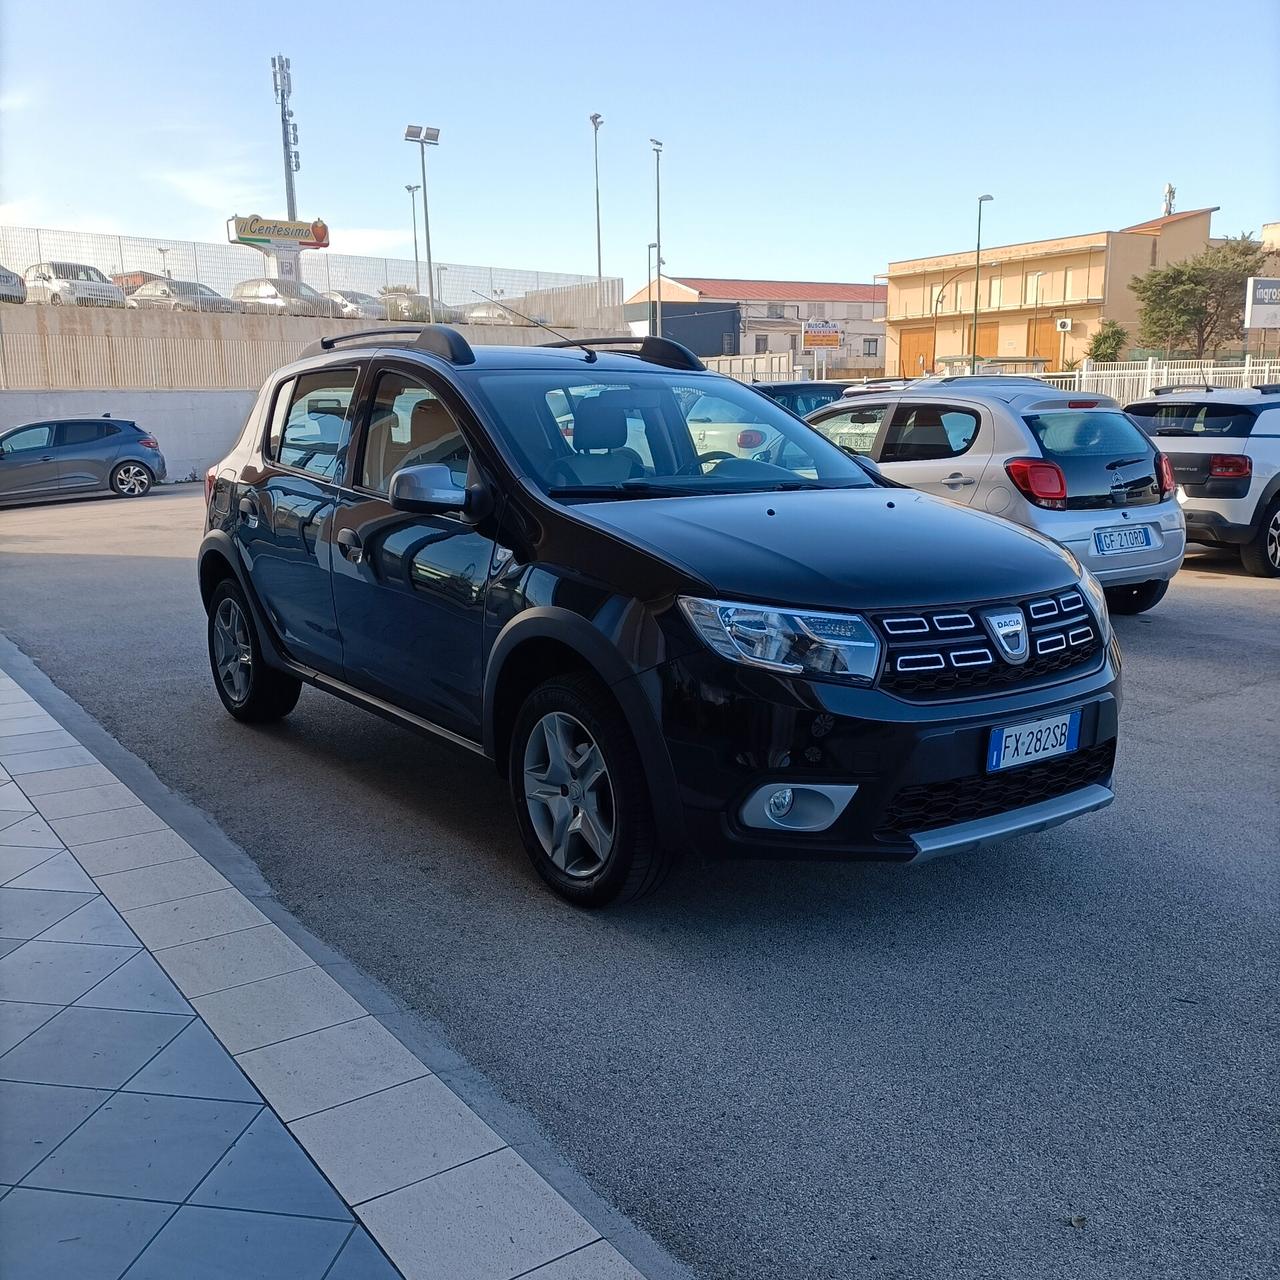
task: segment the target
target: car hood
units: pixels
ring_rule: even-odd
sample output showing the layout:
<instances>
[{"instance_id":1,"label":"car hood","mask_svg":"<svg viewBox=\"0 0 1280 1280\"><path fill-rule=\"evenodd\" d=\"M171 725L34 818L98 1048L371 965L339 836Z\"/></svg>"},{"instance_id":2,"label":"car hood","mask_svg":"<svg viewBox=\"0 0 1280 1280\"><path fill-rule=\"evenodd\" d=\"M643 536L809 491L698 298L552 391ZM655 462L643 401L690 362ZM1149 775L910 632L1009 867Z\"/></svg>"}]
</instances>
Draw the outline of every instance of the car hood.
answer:
<instances>
[{"instance_id":1,"label":"car hood","mask_svg":"<svg viewBox=\"0 0 1280 1280\"><path fill-rule=\"evenodd\" d=\"M831 608L915 607L966 603L1057 590L1078 580L1079 569L1073 557L1056 543L1005 521L909 489L880 488L698 496L587 503L573 508L580 517L620 535L708 582L720 598Z\"/></svg>"}]
</instances>

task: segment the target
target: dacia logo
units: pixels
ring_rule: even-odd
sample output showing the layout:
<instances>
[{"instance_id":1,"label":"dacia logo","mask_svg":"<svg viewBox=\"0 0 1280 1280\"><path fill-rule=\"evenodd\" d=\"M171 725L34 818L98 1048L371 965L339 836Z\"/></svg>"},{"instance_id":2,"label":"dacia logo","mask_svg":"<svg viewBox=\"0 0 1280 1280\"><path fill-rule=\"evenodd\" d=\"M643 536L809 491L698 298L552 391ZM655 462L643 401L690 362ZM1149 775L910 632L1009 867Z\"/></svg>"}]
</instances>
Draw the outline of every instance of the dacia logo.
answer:
<instances>
[{"instance_id":1,"label":"dacia logo","mask_svg":"<svg viewBox=\"0 0 1280 1280\"><path fill-rule=\"evenodd\" d=\"M982 612L981 617L991 638L1007 661L1015 666L1025 663L1029 655L1029 642L1028 631L1023 613L1019 608L991 609Z\"/></svg>"}]
</instances>

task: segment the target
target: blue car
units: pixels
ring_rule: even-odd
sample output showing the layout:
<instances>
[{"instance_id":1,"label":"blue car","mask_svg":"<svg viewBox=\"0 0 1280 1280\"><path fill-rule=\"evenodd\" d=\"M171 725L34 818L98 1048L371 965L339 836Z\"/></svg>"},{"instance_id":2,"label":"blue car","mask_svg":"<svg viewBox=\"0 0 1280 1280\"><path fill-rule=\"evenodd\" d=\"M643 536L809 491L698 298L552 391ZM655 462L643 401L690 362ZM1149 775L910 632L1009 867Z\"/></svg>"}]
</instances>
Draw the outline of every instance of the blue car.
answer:
<instances>
[{"instance_id":1,"label":"blue car","mask_svg":"<svg viewBox=\"0 0 1280 1280\"><path fill-rule=\"evenodd\" d=\"M104 417L55 420L26 424L0 432L0 505L108 491L130 498L143 496L166 477L166 464L156 439L132 421Z\"/></svg>"}]
</instances>

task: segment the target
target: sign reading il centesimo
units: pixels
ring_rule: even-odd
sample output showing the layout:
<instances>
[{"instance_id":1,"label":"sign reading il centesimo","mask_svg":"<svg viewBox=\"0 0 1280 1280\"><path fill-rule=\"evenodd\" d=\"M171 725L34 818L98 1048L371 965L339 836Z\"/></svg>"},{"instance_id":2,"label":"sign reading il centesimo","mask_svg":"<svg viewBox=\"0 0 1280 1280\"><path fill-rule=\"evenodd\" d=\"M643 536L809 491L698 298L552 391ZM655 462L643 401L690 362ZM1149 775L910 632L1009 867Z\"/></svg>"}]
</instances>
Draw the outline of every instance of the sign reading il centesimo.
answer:
<instances>
[{"instance_id":1,"label":"sign reading il centesimo","mask_svg":"<svg viewBox=\"0 0 1280 1280\"><path fill-rule=\"evenodd\" d=\"M232 243L241 243L265 249L274 248L315 249L327 248L329 244L329 229L323 220L317 219L311 222L265 219L258 215L234 216L227 223L228 240Z\"/></svg>"}]
</instances>

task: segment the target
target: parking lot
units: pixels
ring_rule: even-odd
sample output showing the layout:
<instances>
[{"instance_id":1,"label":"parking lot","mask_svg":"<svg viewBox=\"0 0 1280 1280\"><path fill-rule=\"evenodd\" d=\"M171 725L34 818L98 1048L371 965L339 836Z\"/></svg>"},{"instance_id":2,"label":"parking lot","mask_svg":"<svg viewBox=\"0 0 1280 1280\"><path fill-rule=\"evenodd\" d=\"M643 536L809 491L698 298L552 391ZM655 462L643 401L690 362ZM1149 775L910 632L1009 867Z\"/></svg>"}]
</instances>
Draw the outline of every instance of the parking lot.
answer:
<instances>
[{"instance_id":1,"label":"parking lot","mask_svg":"<svg viewBox=\"0 0 1280 1280\"><path fill-rule=\"evenodd\" d=\"M1265 1276L1280 1263L1274 1228L1277 834L1280 830L1280 583L1247 577L1229 554L1195 550L1159 608L1116 623L1127 665L1116 804L1100 814L987 852L909 868L778 863L681 868L660 894L631 906L585 915L544 892L522 853L501 784L491 769L310 690L282 725L252 730L224 715L210 682L193 560L203 521L200 488L180 485L135 502L108 499L0 512L0 628L168 785L205 810L256 862L285 905L323 938L441 1027L451 1043L603 1195L705 1278Z\"/></svg>"}]
</instances>

